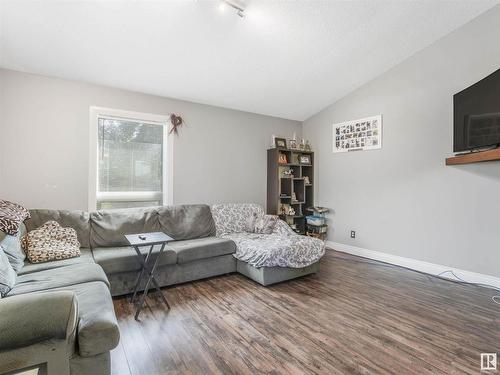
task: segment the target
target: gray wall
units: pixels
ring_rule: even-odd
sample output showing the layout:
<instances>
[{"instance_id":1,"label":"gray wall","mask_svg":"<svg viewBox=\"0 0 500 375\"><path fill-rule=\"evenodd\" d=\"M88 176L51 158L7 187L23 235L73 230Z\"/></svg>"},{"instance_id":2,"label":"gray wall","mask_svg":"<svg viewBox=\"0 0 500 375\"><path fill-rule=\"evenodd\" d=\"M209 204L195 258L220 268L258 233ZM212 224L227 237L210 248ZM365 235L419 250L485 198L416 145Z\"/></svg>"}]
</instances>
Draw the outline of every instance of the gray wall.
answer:
<instances>
[{"instance_id":1,"label":"gray wall","mask_svg":"<svg viewBox=\"0 0 500 375\"><path fill-rule=\"evenodd\" d=\"M493 162L450 167L444 165L444 159L452 154L452 95L500 68L500 5L455 31L306 121L303 130L305 139L310 139L316 151L317 170L316 203L333 208L329 240L373 250L496 276L500 276L498 257L500 246L500 162ZM332 124L378 114L383 114L383 146L382 150L337 154L332 154ZM349 237L350 228L357 231L357 238L352 241Z\"/></svg>"},{"instance_id":2,"label":"gray wall","mask_svg":"<svg viewBox=\"0 0 500 375\"><path fill-rule=\"evenodd\" d=\"M293 133L301 134L301 123L275 118L99 86L5 70L0 70L0 196L31 207L39 207L69 209L87 209L89 158L89 106L96 106L166 115L172 112L182 115L186 122L174 144L174 203L255 202L265 204L266 196L266 149L270 146L272 134L291 138Z\"/></svg>"}]
</instances>

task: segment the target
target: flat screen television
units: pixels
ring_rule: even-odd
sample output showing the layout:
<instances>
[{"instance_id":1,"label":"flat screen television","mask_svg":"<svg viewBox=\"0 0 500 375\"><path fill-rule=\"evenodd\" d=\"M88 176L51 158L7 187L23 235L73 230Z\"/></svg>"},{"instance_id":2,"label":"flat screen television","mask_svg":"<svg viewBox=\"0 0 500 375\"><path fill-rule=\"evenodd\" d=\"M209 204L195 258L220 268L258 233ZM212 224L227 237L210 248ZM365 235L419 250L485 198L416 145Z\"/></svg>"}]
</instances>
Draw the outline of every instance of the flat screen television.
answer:
<instances>
[{"instance_id":1,"label":"flat screen television","mask_svg":"<svg viewBox=\"0 0 500 375\"><path fill-rule=\"evenodd\" d=\"M500 145L500 69L480 81L456 94L453 96L454 108L454 152L466 151L498 146Z\"/></svg>"}]
</instances>

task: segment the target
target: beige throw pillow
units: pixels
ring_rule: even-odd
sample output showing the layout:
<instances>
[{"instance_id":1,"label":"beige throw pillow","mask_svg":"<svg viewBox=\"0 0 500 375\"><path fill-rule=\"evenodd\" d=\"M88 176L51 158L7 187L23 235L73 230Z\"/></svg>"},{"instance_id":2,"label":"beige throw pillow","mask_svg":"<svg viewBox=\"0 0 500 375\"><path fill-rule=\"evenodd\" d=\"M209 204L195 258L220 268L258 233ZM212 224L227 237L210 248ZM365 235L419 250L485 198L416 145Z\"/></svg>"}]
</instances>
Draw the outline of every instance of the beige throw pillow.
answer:
<instances>
[{"instance_id":1,"label":"beige throw pillow","mask_svg":"<svg viewBox=\"0 0 500 375\"><path fill-rule=\"evenodd\" d=\"M80 244L78 241L76 231L72 228L64 228L54 221L48 221L40 227L27 233L22 240L22 245L28 259L31 263L38 263L56 260L60 260L80 256Z\"/></svg>"}]
</instances>

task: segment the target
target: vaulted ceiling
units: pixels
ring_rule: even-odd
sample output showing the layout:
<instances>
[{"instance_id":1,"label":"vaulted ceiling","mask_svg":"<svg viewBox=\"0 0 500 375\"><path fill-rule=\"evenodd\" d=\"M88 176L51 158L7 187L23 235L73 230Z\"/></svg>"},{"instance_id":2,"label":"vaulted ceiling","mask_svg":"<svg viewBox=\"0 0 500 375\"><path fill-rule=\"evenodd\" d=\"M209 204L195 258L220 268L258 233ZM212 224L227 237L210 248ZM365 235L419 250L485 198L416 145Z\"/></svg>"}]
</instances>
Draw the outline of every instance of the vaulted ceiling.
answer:
<instances>
[{"instance_id":1,"label":"vaulted ceiling","mask_svg":"<svg viewBox=\"0 0 500 375\"><path fill-rule=\"evenodd\" d=\"M230 7L221 12L218 1L188 0L126 1L60 1L0 0L0 67L99 84L296 120L304 120L495 5L497 0L429 1L378 1L372 0L350 1L294 1L246 0L245 18L240 18Z\"/></svg>"}]
</instances>

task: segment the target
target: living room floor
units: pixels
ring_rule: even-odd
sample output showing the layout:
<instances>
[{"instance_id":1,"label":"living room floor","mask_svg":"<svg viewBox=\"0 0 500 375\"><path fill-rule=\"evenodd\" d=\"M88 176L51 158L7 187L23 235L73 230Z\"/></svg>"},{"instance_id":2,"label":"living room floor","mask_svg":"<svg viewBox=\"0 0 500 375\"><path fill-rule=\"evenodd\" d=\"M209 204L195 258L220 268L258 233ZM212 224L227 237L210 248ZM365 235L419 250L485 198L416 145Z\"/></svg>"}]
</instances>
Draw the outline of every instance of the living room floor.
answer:
<instances>
[{"instance_id":1,"label":"living room floor","mask_svg":"<svg viewBox=\"0 0 500 375\"><path fill-rule=\"evenodd\" d=\"M454 283L390 265L329 250L321 262L321 269L318 274L268 287L263 287L239 274L232 274L163 289L173 308L169 312L153 291L141 315L141 322L135 322L133 309L125 297L115 298L114 303L122 336L120 344L112 353L112 370L115 375L192 374L318 374L377 373L421 374L430 373L479 373L480 353L498 349L500 305L492 303L493 290Z\"/></svg>"}]
</instances>

